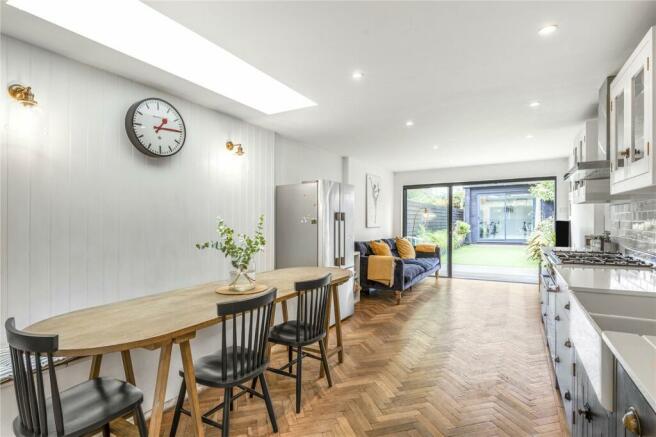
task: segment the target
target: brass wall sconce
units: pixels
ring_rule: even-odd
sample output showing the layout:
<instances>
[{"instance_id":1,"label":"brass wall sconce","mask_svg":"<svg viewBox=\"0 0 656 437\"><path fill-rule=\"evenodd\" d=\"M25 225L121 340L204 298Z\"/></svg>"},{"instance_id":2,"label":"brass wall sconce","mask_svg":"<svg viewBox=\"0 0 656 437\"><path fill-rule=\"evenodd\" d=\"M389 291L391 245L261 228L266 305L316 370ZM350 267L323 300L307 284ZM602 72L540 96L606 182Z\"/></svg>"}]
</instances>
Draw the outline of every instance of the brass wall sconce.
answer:
<instances>
[{"instance_id":1,"label":"brass wall sconce","mask_svg":"<svg viewBox=\"0 0 656 437\"><path fill-rule=\"evenodd\" d=\"M226 144L226 148L229 152L234 150L236 155L241 156L245 153L245 152L241 144L233 144L233 142L227 140Z\"/></svg>"},{"instance_id":2,"label":"brass wall sconce","mask_svg":"<svg viewBox=\"0 0 656 437\"><path fill-rule=\"evenodd\" d=\"M8 87L8 94L14 99L26 107L31 107L36 106L38 102L34 99L34 95L31 90L31 87L20 84L13 84Z\"/></svg>"}]
</instances>

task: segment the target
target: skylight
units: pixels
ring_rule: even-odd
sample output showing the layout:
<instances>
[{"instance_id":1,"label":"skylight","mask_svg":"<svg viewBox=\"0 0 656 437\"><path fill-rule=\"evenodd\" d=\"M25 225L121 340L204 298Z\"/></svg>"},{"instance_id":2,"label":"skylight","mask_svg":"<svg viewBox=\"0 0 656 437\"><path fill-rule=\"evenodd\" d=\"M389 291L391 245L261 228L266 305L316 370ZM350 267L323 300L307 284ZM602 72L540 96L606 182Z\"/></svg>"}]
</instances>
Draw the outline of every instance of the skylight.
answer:
<instances>
[{"instance_id":1,"label":"skylight","mask_svg":"<svg viewBox=\"0 0 656 437\"><path fill-rule=\"evenodd\" d=\"M269 115L317 105L316 103L163 14L137 0L92 1L88 0L9 0L7 4L115 50Z\"/></svg>"}]
</instances>

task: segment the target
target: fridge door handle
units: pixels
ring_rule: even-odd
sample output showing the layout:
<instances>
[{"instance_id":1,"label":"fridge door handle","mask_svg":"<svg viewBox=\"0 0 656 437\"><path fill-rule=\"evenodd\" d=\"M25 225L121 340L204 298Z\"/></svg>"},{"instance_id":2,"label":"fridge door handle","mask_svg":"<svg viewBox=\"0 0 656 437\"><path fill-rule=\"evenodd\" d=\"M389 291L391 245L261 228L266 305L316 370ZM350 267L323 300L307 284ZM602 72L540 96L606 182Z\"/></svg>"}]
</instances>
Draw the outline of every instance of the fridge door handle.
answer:
<instances>
[{"instance_id":1,"label":"fridge door handle","mask_svg":"<svg viewBox=\"0 0 656 437\"><path fill-rule=\"evenodd\" d=\"M334 263L335 267L340 265L341 241L339 238L339 232L340 226L339 221L340 217L338 212L334 213L333 230L333 245Z\"/></svg>"},{"instance_id":2,"label":"fridge door handle","mask_svg":"<svg viewBox=\"0 0 656 437\"><path fill-rule=\"evenodd\" d=\"M343 212L340 213L341 225L341 235L342 239L340 255L342 256L340 258L341 266L345 266L346 264L345 258L346 250L346 237L345 233L346 230L345 213Z\"/></svg>"}]
</instances>

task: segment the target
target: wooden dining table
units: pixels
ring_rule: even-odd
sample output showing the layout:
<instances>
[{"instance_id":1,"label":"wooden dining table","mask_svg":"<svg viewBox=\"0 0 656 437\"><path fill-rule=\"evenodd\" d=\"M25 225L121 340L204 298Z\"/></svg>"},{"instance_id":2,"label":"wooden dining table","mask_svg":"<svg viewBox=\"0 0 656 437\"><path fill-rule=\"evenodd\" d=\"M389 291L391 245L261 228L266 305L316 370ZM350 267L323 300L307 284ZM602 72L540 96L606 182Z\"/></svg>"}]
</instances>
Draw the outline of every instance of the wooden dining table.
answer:
<instances>
[{"instance_id":1,"label":"wooden dining table","mask_svg":"<svg viewBox=\"0 0 656 437\"><path fill-rule=\"evenodd\" d=\"M89 378L99 377L103 354L120 351L126 380L132 384L137 385L135 378L130 351L139 348L154 350L159 349L159 361L149 428L149 436L159 436L162 422L172 349L174 344L179 344L195 436L204 436L190 343L199 330L219 323L216 304L230 301L253 298L257 295L224 295L215 292L226 282L214 282L65 313L30 325L25 330L32 333L45 334L57 334L59 338L58 356L92 356ZM276 303L281 304L283 320L288 320L287 301L297 295L294 286L295 282L318 278L328 273L332 274L332 310L334 315L337 346L328 350L329 357L338 353L338 361L343 363L343 351L338 286L348 281L352 274L349 270L332 267L296 267L257 273L257 282L278 289ZM115 423L117 430L130 426L125 420ZM331 314L331 299L326 310ZM328 347L328 334L324 341ZM325 317L328 329L329 317Z\"/></svg>"}]
</instances>

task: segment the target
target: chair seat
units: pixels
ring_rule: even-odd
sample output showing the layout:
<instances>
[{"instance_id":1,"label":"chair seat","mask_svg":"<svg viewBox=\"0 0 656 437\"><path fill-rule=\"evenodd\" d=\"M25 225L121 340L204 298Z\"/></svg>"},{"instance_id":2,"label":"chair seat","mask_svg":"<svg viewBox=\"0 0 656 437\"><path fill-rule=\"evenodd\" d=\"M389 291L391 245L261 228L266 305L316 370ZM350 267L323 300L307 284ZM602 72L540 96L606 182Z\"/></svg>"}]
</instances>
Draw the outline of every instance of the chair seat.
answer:
<instances>
[{"instance_id":1,"label":"chair seat","mask_svg":"<svg viewBox=\"0 0 656 437\"><path fill-rule=\"evenodd\" d=\"M111 378L104 377L89 380L60 392L64 430L66 436L80 436L96 430L109 421L119 417L135 409L141 402L144 394L136 387L126 382ZM48 422L48 436L56 436L56 431L51 399L49 398L46 403ZM22 426L18 416L13 423L14 433L19 436L32 437L34 434Z\"/></svg>"},{"instance_id":2,"label":"chair seat","mask_svg":"<svg viewBox=\"0 0 656 437\"><path fill-rule=\"evenodd\" d=\"M313 343L324 337L326 333L323 333L318 336L312 336L308 333L315 331L312 325L306 324L306 326L301 325L300 332L299 341L297 341L296 333L297 327L297 320L293 320L274 326L271 330L269 336L269 341L280 344L291 345L297 345L295 344L303 345ZM307 328L308 335L306 335L304 328Z\"/></svg>"},{"instance_id":3,"label":"chair seat","mask_svg":"<svg viewBox=\"0 0 656 437\"><path fill-rule=\"evenodd\" d=\"M231 347L227 349L226 376L224 380L223 373L221 355L220 350L210 355L204 356L194 362L194 367L196 382L202 385L213 387L223 387L227 385L234 385L234 381L239 381L251 378L251 374L260 369L253 369L242 376L242 351L243 349L244 362L247 363L252 359L254 354L249 349L237 347L236 349ZM184 377L184 372L181 370L179 375ZM236 361L236 369L234 365Z\"/></svg>"}]
</instances>

